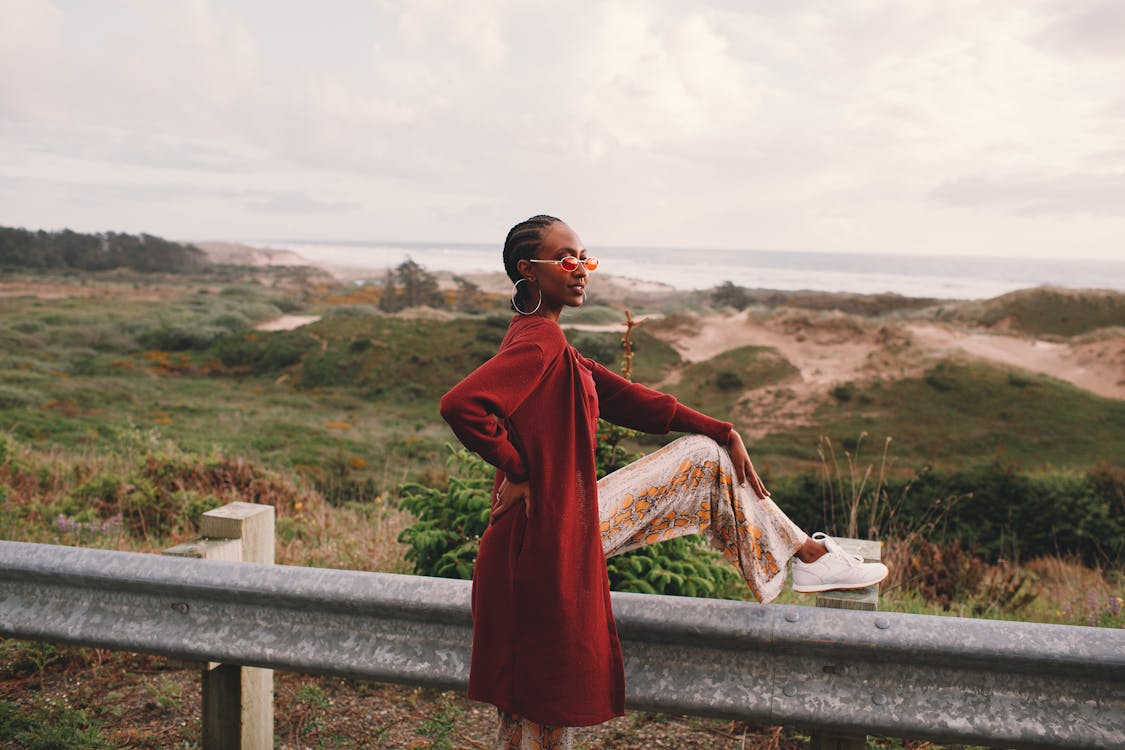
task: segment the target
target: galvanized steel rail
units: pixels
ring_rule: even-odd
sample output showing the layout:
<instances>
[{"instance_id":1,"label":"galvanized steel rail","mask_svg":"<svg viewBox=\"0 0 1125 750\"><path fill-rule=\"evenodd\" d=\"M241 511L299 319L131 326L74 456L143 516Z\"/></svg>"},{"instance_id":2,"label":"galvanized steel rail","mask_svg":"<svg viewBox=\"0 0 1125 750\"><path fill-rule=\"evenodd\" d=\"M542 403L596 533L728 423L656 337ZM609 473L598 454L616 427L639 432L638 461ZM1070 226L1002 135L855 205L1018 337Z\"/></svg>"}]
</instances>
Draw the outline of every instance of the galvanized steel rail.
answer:
<instances>
[{"instance_id":1,"label":"galvanized steel rail","mask_svg":"<svg viewBox=\"0 0 1125 750\"><path fill-rule=\"evenodd\" d=\"M1125 630L1089 628L626 594L612 595L625 653L630 708L731 718L846 733L867 733L1009 746L1087 748L1125 747ZM157 654L185 660L211 661L454 689L466 686L470 647L469 583L463 581L350 571L167 558L155 555L0 541L0 635Z\"/></svg>"}]
</instances>

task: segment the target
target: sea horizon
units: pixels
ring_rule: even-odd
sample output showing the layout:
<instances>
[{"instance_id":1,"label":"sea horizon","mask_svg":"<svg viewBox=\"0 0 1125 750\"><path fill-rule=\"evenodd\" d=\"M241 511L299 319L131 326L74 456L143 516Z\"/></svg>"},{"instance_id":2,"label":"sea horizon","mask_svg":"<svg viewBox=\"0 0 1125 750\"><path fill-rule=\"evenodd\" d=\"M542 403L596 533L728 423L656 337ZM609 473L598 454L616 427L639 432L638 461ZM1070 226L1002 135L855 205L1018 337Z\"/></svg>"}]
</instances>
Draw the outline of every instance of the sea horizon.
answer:
<instances>
[{"instance_id":1,"label":"sea horizon","mask_svg":"<svg viewBox=\"0 0 1125 750\"><path fill-rule=\"evenodd\" d=\"M827 252L631 247L601 247L589 251L601 260L600 271L619 278L662 283L679 290L708 289L728 282L747 288L787 291L814 291L867 294L893 293L905 296L950 299L985 299L1028 287L1051 286L1079 289L1102 289L1125 292L1125 262L1094 259L1056 259L922 255L918 256ZM276 239L245 242L250 246L295 252L312 264L360 271L371 268L373 282L382 278L379 273L410 258L432 272L445 271L457 274L502 271L500 250L496 245L469 243L331 241Z\"/></svg>"}]
</instances>

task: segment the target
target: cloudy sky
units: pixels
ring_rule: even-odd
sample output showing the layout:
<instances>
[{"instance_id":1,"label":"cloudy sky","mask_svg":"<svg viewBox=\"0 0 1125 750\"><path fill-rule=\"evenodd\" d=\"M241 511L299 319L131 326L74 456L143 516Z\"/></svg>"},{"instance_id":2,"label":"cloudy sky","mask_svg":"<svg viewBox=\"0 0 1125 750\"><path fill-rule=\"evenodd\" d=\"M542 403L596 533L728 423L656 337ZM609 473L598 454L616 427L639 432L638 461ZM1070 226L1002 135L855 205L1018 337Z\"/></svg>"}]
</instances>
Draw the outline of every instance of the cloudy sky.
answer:
<instances>
[{"instance_id":1,"label":"cloudy sky","mask_svg":"<svg viewBox=\"0 0 1125 750\"><path fill-rule=\"evenodd\" d=\"M182 239L315 239L500 243L512 222L545 211L566 218L590 246L616 245L1111 258L1125 257L1125 3L1120 0L608 0L399 0L0 0L0 225L147 232Z\"/></svg>"}]
</instances>

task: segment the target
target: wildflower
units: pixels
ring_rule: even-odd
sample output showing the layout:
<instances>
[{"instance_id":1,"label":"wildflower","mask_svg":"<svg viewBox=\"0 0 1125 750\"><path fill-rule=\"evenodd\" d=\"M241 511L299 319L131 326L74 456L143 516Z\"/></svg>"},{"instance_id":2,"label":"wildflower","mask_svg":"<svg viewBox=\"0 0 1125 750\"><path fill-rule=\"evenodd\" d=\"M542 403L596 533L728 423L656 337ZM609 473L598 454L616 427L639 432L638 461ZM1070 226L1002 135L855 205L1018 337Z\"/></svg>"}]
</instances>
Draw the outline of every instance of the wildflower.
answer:
<instances>
[{"instance_id":1,"label":"wildflower","mask_svg":"<svg viewBox=\"0 0 1125 750\"><path fill-rule=\"evenodd\" d=\"M103 521L100 527L101 533L106 534L113 532L119 532L123 522L123 517L120 512L109 519Z\"/></svg>"},{"instance_id":2,"label":"wildflower","mask_svg":"<svg viewBox=\"0 0 1125 750\"><path fill-rule=\"evenodd\" d=\"M1122 604L1122 598L1118 596L1110 596L1108 603L1108 608L1111 614L1115 617L1121 616Z\"/></svg>"}]
</instances>

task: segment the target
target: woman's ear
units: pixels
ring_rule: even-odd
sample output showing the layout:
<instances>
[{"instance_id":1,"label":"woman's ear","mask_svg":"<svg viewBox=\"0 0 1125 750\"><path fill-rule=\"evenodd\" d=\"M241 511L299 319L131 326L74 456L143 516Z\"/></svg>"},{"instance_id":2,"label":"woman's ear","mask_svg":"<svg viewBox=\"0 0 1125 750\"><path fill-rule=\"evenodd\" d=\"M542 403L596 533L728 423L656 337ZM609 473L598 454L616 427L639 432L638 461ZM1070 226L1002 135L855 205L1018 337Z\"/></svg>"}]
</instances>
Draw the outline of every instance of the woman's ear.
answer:
<instances>
[{"instance_id":1,"label":"woman's ear","mask_svg":"<svg viewBox=\"0 0 1125 750\"><path fill-rule=\"evenodd\" d=\"M522 277L533 283L535 282L534 273L534 264L527 260L522 258L517 261L517 269Z\"/></svg>"}]
</instances>

